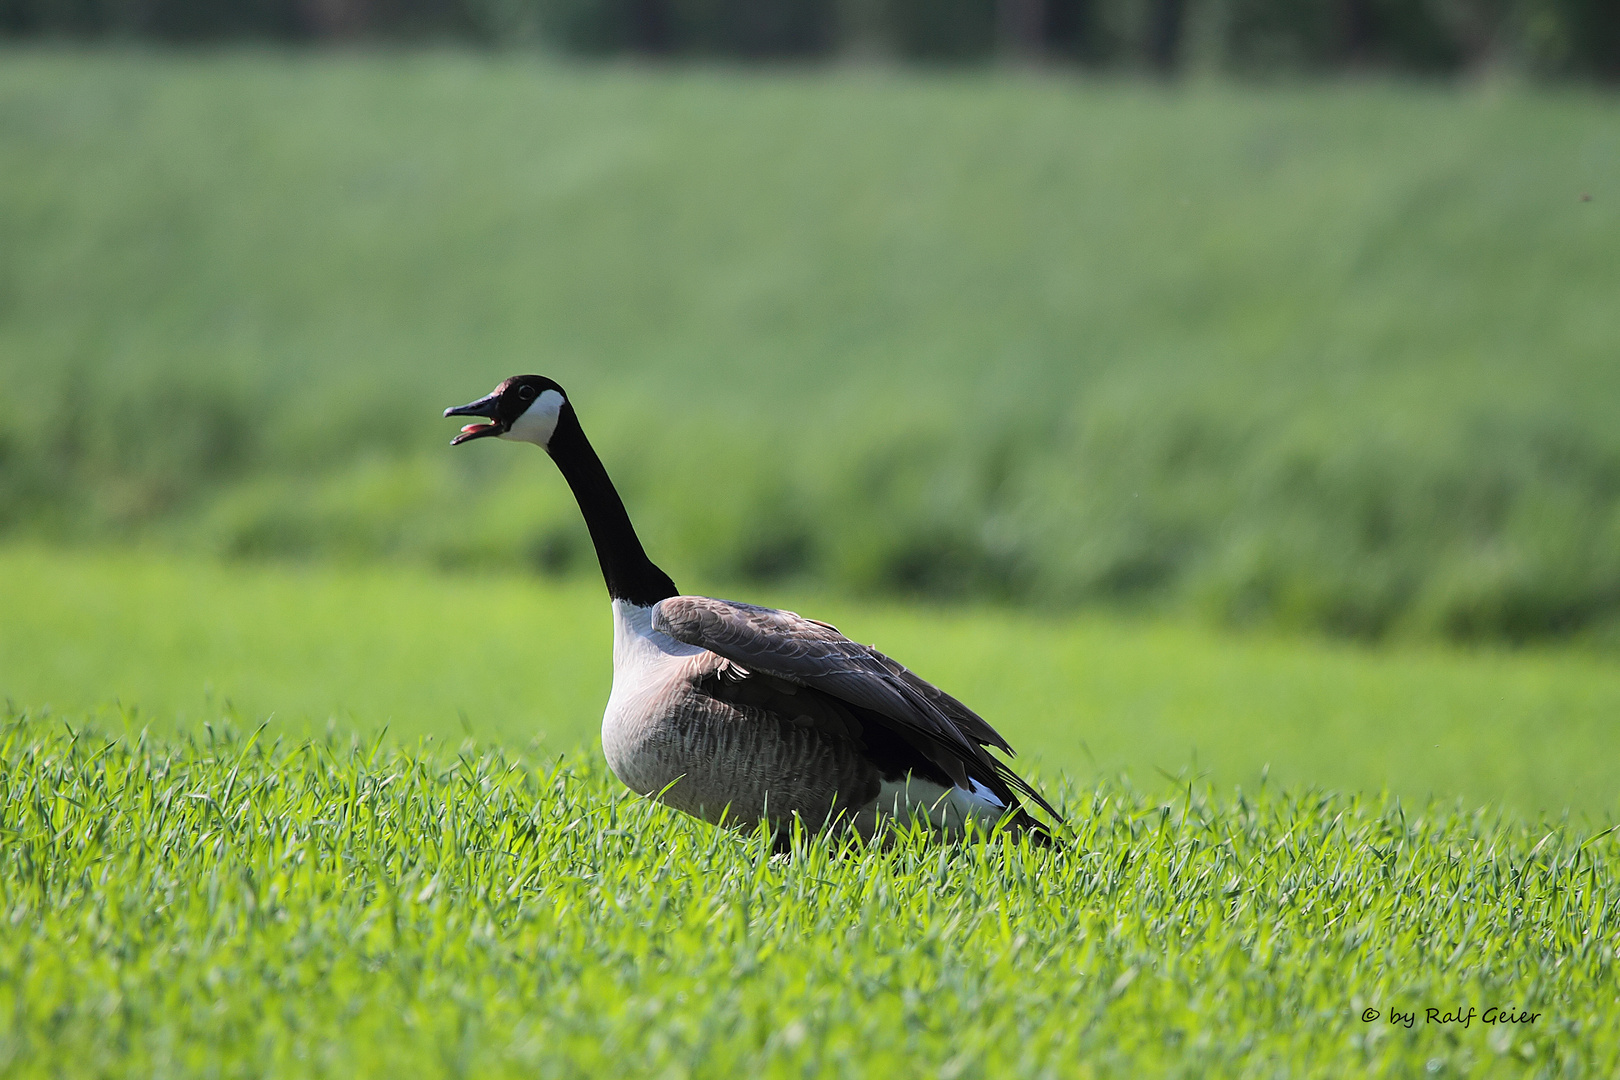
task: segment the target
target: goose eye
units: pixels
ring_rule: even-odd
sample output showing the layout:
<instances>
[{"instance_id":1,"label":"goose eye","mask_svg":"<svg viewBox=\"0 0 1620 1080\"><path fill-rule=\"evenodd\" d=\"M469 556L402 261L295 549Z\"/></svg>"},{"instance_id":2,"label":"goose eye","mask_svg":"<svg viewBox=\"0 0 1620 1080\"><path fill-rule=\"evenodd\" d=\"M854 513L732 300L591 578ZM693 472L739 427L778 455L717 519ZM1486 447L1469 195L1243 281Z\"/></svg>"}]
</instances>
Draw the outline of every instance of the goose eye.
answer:
<instances>
[{"instance_id":1,"label":"goose eye","mask_svg":"<svg viewBox=\"0 0 1620 1080\"><path fill-rule=\"evenodd\" d=\"M519 393L520 400L529 401L536 397L536 391L534 387L529 385L520 386Z\"/></svg>"}]
</instances>

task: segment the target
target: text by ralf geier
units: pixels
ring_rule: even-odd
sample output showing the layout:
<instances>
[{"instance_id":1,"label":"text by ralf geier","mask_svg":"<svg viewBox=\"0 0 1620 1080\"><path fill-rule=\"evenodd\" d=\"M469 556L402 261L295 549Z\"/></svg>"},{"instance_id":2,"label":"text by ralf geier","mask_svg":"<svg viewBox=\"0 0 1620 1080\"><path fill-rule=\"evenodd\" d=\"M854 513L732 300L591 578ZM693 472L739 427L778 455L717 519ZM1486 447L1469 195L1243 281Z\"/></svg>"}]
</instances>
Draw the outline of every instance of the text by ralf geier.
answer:
<instances>
[{"instance_id":1,"label":"text by ralf geier","mask_svg":"<svg viewBox=\"0 0 1620 1080\"><path fill-rule=\"evenodd\" d=\"M1492 1005L1482 1011L1475 1006L1453 1008L1427 1007L1404 1012L1393 1007L1388 1010L1387 1021L1390 1025L1412 1028L1420 1021L1425 1024L1452 1025L1467 1028L1476 1020L1485 1025L1516 1024L1533 1025L1544 1013ZM1361 1020L1370 1023L1377 1020L1382 1014L1379 1009L1368 1007L1361 1012Z\"/></svg>"}]
</instances>

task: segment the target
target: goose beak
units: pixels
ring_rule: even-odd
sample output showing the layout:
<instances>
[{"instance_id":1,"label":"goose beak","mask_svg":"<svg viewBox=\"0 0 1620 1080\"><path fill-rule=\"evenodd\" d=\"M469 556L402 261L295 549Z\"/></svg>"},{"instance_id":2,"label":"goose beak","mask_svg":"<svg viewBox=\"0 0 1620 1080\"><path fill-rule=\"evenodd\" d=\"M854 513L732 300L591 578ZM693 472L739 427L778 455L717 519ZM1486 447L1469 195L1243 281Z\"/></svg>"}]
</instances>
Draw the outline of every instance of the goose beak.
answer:
<instances>
[{"instance_id":1,"label":"goose beak","mask_svg":"<svg viewBox=\"0 0 1620 1080\"><path fill-rule=\"evenodd\" d=\"M466 416L487 418L490 422L469 424L463 427L458 435L452 441L451 445L457 445L474 439L505 433L506 425L500 421L498 414L499 394L492 393L469 404L445 409L444 417Z\"/></svg>"}]
</instances>

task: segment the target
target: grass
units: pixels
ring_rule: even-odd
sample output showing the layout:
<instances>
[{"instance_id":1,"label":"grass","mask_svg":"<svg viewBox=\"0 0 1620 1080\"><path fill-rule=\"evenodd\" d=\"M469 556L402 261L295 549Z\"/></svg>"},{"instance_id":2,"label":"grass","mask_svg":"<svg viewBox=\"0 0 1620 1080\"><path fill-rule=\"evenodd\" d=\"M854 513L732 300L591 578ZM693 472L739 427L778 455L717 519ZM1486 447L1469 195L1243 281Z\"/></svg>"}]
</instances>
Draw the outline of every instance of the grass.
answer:
<instances>
[{"instance_id":1,"label":"grass","mask_svg":"<svg viewBox=\"0 0 1620 1080\"><path fill-rule=\"evenodd\" d=\"M1572 810L1600 819L1620 809L1612 763L1620 754L1620 674L1605 653L1519 650L1378 649L1256 635L1224 637L1187 624L1080 617L1054 618L995 608L915 608L819 594L749 591L739 598L790 605L882 648L984 712L1043 777L1129 775L1142 786L1159 782L1160 772L1219 785L1254 787L1268 770L1273 783L1453 800L1531 815ZM108 731L180 733L227 717L247 729L269 718L268 736L297 740L327 729L373 736L386 726L396 740L481 738L541 756L594 747L609 685L610 623L600 583L574 586L500 574L441 576L398 567L367 571L187 562L149 553L76 553L0 548L0 610L20 614L0 620L0 699L63 717L95 716Z\"/></svg>"},{"instance_id":2,"label":"grass","mask_svg":"<svg viewBox=\"0 0 1620 1080\"><path fill-rule=\"evenodd\" d=\"M8 1077L99 1076L939 1076L1609 1076L1618 1068L1615 835L1572 826L1293 788L1219 792L1195 783L1154 796L1112 782L1063 792L1079 835L1051 852L998 840L952 847L903 836L884 849L803 844L789 860L773 860L763 837L735 838L626 795L591 757L540 760L487 747L393 749L337 737L299 741L212 727L178 738L144 732L121 735L12 713L0 727L0 1066ZM1526 1023L1485 1022L1490 1007L1535 1016ZM1474 1008L1467 1024L1442 1017Z\"/></svg>"},{"instance_id":3,"label":"grass","mask_svg":"<svg viewBox=\"0 0 1620 1080\"><path fill-rule=\"evenodd\" d=\"M1613 633L1620 606L1620 446L1615 433L1620 149L1613 99L1596 94L1403 85L1159 86L1011 76L583 68L453 54L9 52L0 61L0 528L19 536L149 540L234 555L402 559L453 566L586 568L590 554L563 488L507 447L447 452L437 413L518 370L542 370L569 385L657 553L707 579L1027 603L1171 608L1227 622L1312 627L1349 635L1513 639Z\"/></svg>"},{"instance_id":4,"label":"grass","mask_svg":"<svg viewBox=\"0 0 1620 1080\"><path fill-rule=\"evenodd\" d=\"M1614 1027L1617 905L1613 719L1620 679L1604 655L1527 651L1377 650L1306 640L1219 637L1195 626L779 596L890 650L978 706L1036 761L1035 778L1064 807L1077 835L1055 852L995 841L950 847L907 835L875 849L808 844L774 862L766 838L727 835L633 797L605 771L593 737L608 683L608 623L600 589L513 576L189 562L150 552L12 548L0 562L0 782L0 1072L7 1076L265 1076L906 1075L1065 1076L1607 1076L1620 1066L1620 1030ZM1486 1024L1492 1006L1535 1021Z\"/></svg>"}]
</instances>

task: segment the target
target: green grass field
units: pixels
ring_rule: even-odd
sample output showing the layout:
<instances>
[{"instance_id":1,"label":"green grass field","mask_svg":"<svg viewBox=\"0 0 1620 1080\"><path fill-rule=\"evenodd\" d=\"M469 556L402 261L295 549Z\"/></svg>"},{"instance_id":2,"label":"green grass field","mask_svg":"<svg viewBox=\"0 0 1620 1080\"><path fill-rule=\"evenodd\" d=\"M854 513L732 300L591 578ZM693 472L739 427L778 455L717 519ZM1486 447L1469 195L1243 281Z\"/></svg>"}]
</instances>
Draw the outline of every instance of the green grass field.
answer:
<instances>
[{"instance_id":1,"label":"green grass field","mask_svg":"<svg viewBox=\"0 0 1620 1080\"><path fill-rule=\"evenodd\" d=\"M1618 1067L1614 835L1302 789L1215 795L1197 784L1157 800L1113 784L1065 792L1079 835L1052 852L996 841L951 847L904 836L885 850L808 845L774 861L767 838L739 839L628 796L593 758L546 761L465 743L459 752L399 751L340 738L303 742L210 729L180 741L12 717L0 726L0 902L0 1066L7 1076L999 1076L1612 1076Z\"/></svg>"},{"instance_id":2,"label":"green grass field","mask_svg":"<svg viewBox=\"0 0 1620 1080\"><path fill-rule=\"evenodd\" d=\"M796 604L890 650L979 707L1034 760L1033 775L1066 811L1076 835L1058 851L905 841L882 851L809 846L774 863L766 839L730 836L634 798L606 773L593 737L608 684L609 627L601 589L504 575L215 564L152 553L0 549L0 912L0 1072L9 1077L777 1075L1191 1076L1610 1076L1620 1060L1616 1031L1615 728L1620 676L1604 653L1358 647L1260 636L1222 637L1186 624L862 603L804 594L761 598ZM1492 1006L1534 1021L1485 1023Z\"/></svg>"},{"instance_id":3,"label":"green grass field","mask_svg":"<svg viewBox=\"0 0 1620 1080\"><path fill-rule=\"evenodd\" d=\"M1087 783L1123 771L1142 787L1154 787L1164 773L1252 787L1266 768L1275 783L1453 800L1531 815L1572 809L1602 822L1619 809L1620 673L1606 654L1429 648L1379 649L1262 636L1224 637L1184 624L1080 617L1050 618L991 608L936 608L856 603L827 595L748 592L742 599L775 602L836 623L846 633L882 648L977 707L1046 775L1069 774ZM68 718L94 714L110 730L186 730L227 717L246 728L272 716L270 734L300 739L328 725L369 738L386 726L396 739L477 737L542 755L593 746L611 678L609 612L601 584L557 585L504 575L443 577L400 568L373 571L208 565L143 554L66 554L18 548L0 552L0 610L19 614L0 621L0 696Z\"/></svg>"},{"instance_id":4,"label":"green grass field","mask_svg":"<svg viewBox=\"0 0 1620 1080\"><path fill-rule=\"evenodd\" d=\"M397 556L429 564L577 570L591 561L571 505L527 460L483 446L448 457L437 413L522 370L563 380L676 580L810 583L844 593L983 597L1050 606L1172 607L1228 622L1302 626L1352 635L1520 639L1620 632L1620 444L1614 343L1620 332L1620 112L1601 94L1371 83L1238 89L1034 77L562 67L525 58L437 54L182 54L7 51L0 60L0 527L14 534L147 539L241 555Z\"/></svg>"}]
</instances>

